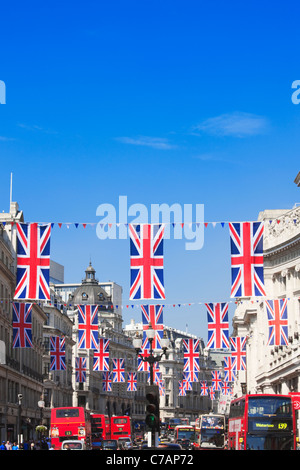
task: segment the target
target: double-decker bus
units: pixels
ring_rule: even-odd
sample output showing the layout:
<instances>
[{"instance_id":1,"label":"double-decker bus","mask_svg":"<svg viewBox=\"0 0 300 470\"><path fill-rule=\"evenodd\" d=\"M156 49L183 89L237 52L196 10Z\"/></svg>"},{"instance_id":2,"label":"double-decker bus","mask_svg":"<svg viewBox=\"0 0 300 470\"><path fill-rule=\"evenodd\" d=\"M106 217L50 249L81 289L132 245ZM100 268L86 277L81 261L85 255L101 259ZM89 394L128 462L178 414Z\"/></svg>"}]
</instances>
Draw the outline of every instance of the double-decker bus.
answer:
<instances>
[{"instance_id":1,"label":"double-decker bus","mask_svg":"<svg viewBox=\"0 0 300 470\"><path fill-rule=\"evenodd\" d=\"M287 395L263 394L250 394L234 399L231 403L228 424L228 448L239 450L292 450L296 449L296 435L295 414L291 396Z\"/></svg>"},{"instance_id":2,"label":"double-decker bus","mask_svg":"<svg viewBox=\"0 0 300 470\"><path fill-rule=\"evenodd\" d=\"M175 441L182 440L189 440L191 444L194 443L195 439L195 427L190 425L180 424L175 427L174 432L174 437Z\"/></svg>"},{"instance_id":3,"label":"double-decker bus","mask_svg":"<svg viewBox=\"0 0 300 470\"><path fill-rule=\"evenodd\" d=\"M202 449L210 450L208 449L220 450L224 449L225 445L225 416L221 414L210 413L201 415L195 422L195 442L194 449L204 450Z\"/></svg>"},{"instance_id":4,"label":"double-decker bus","mask_svg":"<svg viewBox=\"0 0 300 470\"><path fill-rule=\"evenodd\" d=\"M176 426L181 424L181 419L179 418L172 418L169 420L168 427L168 432L173 433L175 429Z\"/></svg>"},{"instance_id":5,"label":"double-decker bus","mask_svg":"<svg viewBox=\"0 0 300 470\"><path fill-rule=\"evenodd\" d=\"M127 437L131 439L131 420L129 416L123 415L125 416L112 416L110 420L111 439L113 439L117 440L121 438Z\"/></svg>"},{"instance_id":6,"label":"double-decker bus","mask_svg":"<svg viewBox=\"0 0 300 470\"><path fill-rule=\"evenodd\" d=\"M102 440L105 440L110 439L111 435L110 428L110 419L107 415L101 414L91 413L90 417L91 419L91 435L92 447L94 448L98 448L101 444Z\"/></svg>"},{"instance_id":7,"label":"double-decker bus","mask_svg":"<svg viewBox=\"0 0 300 470\"><path fill-rule=\"evenodd\" d=\"M91 440L91 425L89 412L84 407L60 407L51 409L51 417L50 432L51 442L55 450L60 450L62 442L65 440L80 440L84 441L86 448L89 448Z\"/></svg>"}]
</instances>

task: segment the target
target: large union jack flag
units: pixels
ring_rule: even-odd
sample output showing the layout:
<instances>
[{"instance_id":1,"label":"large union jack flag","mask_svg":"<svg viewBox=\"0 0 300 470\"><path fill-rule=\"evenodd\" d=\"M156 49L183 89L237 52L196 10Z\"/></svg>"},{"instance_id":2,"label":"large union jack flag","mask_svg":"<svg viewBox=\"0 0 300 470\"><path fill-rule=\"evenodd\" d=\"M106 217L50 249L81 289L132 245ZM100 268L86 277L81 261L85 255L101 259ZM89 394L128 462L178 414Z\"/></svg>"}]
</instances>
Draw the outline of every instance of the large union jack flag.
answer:
<instances>
[{"instance_id":1,"label":"large union jack flag","mask_svg":"<svg viewBox=\"0 0 300 470\"><path fill-rule=\"evenodd\" d=\"M75 360L75 381L81 383L86 382L87 361L87 358L83 357L76 357Z\"/></svg>"},{"instance_id":2,"label":"large union jack flag","mask_svg":"<svg viewBox=\"0 0 300 470\"><path fill-rule=\"evenodd\" d=\"M98 305L78 305L78 349L93 349L97 350L99 342L98 339Z\"/></svg>"},{"instance_id":3,"label":"large union jack flag","mask_svg":"<svg viewBox=\"0 0 300 470\"><path fill-rule=\"evenodd\" d=\"M130 392L137 391L137 373L135 372L132 372L128 373L127 387L127 391L132 391Z\"/></svg>"},{"instance_id":4,"label":"large union jack flag","mask_svg":"<svg viewBox=\"0 0 300 470\"><path fill-rule=\"evenodd\" d=\"M113 359L113 383L118 382L125 382L125 369L124 364L125 360L123 359Z\"/></svg>"},{"instance_id":5,"label":"large union jack flag","mask_svg":"<svg viewBox=\"0 0 300 470\"><path fill-rule=\"evenodd\" d=\"M215 391L221 391L221 386L223 382L222 383L221 375L221 371L212 371L212 389Z\"/></svg>"},{"instance_id":6,"label":"large union jack flag","mask_svg":"<svg viewBox=\"0 0 300 470\"><path fill-rule=\"evenodd\" d=\"M159 305L141 305L142 317L143 325L143 329L145 332L148 328L150 322L152 327L155 331L155 335L152 344L152 349L161 349L161 344L160 342L163 336L163 327L164 329L163 320L163 306Z\"/></svg>"},{"instance_id":7,"label":"large union jack flag","mask_svg":"<svg viewBox=\"0 0 300 470\"><path fill-rule=\"evenodd\" d=\"M225 373L224 380L226 382L234 382L236 377L236 358L232 358L231 356L227 356L225 357L224 358L224 375Z\"/></svg>"},{"instance_id":8,"label":"large union jack flag","mask_svg":"<svg viewBox=\"0 0 300 470\"><path fill-rule=\"evenodd\" d=\"M93 369L93 371L108 371L109 369L109 345L110 339L100 338L98 343L98 347L97 350L94 350Z\"/></svg>"},{"instance_id":9,"label":"large union jack flag","mask_svg":"<svg viewBox=\"0 0 300 470\"><path fill-rule=\"evenodd\" d=\"M37 223L25 224L17 223L17 283L14 295L14 299L50 300L49 278L50 268L50 246L51 224L43 225L39 226Z\"/></svg>"},{"instance_id":10,"label":"large union jack flag","mask_svg":"<svg viewBox=\"0 0 300 470\"><path fill-rule=\"evenodd\" d=\"M242 223L229 223L230 236L231 240L231 272L232 276L231 297L242 297L265 296L263 261L263 236L264 226L262 222L244 222Z\"/></svg>"},{"instance_id":11,"label":"large union jack flag","mask_svg":"<svg viewBox=\"0 0 300 470\"><path fill-rule=\"evenodd\" d=\"M51 336L50 339L50 370L66 370L65 353L65 337L61 338L58 336Z\"/></svg>"},{"instance_id":12,"label":"large union jack flag","mask_svg":"<svg viewBox=\"0 0 300 470\"><path fill-rule=\"evenodd\" d=\"M102 378L102 391L110 392L112 391L112 387L111 385L112 381L111 377L112 373L108 371L104 372L103 371Z\"/></svg>"},{"instance_id":13,"label":"large union jack flag","mask_svg":"<svg viewBox=\"0 0 300 470\"><path fill-rule=\"evenodd\" d=\"M183 372L188 372L190 375L190 380L193 382L198 380L198 373L200 372L199 357L200 349L199 344L199 340L195 339L183 339L182 343L184 348L184 365Z\"/></svg>"},{"instance_id":14,"label":"large union jack flag","mask_svg":"<svg viewBox=\"0 0 300 470\"><path fill-rule=\"evenodd\" d=\"M230 337L231 347L231 356L234 361L235 358L235 369L238 371L242 370L246 370L246 347L247 337Z\"/></svg>"},{"instance_id":15,"label":"large union jack flag","mask_svg":"<svg viewBox=\"0 0 300 470\"><path fill-rule=\"evenodd\" d=\"M13 348L29 348L33 347L32 338L32 303L13 303Z\"/></svg>"},{"instance_id":16,"label":"large union jack flag","mask_svg":"<svg viewBox=\"0 0 300 470\"><path fill-rule=\"evenodd\" d=\"M165 299L164 279L163 275L164 271L163 246L164 224L147 224L135 225L129 224L130 242L130 269L131 273L130 300L143 299Z\"/></svg>"},{"instance_id":17,"label":"large union jack flag","mask_svg":"<svg viewBox=\"0 0 300 470\"><path fill-rule=\"evenodd\" d=\"M277 299L275 300L270 300L266 301L266 306L267 310L269 331L268 345L288 345L288 322L287 303L287 299Z\"/></svg>"},{"instance_id":18,"label":"large union jack flag","mask_svg":"<svg viewBox=\"0 0 300 470\"><path fill-rule=\"evenodd\" d=\"M230 349L229 338L229 332L228 309L228 303L209 303L205 304L207 308L208 332L208 337L207 348L210 349Z\"/></svg>"}]
</instances>

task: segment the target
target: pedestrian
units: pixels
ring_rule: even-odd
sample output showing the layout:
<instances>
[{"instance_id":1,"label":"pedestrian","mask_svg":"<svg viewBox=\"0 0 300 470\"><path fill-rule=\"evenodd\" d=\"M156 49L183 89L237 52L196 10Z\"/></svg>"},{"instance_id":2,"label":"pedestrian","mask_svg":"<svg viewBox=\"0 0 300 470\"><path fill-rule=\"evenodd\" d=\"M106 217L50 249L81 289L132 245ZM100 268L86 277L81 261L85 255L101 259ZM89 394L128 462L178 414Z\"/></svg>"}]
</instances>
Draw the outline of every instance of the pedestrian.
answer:
<instances>
[{"instance_id":1,"label":"pedestrian","mask_svg":"<svg viewBox=\"0 0 300 470\"><path fill-rule=\"evenodd\" d=\"M10 442L11 441L7 441L5 445L7 451L8 450L12 450L12 446Z\"/></svg>"},{"instance_id":2,"label":"pedestrian","mask_svg":"<svg viewBox=\"0 0 300 470\"><path fill-rule=\"evenodd\" d=\"M19 448L16 442L14 442L12 448L12 450L19 450Z\"/></svg>"},{"instance_id":3,"label":"pedestrian","mask_svg":"<svg viewBox=\"0 0 300 470\"><path fill-rule=\"evenodd\" d=\"M27 441L25 441L23 446L23 450L29 450L29 445Z\"/></svg>"},{"instance_id":4,"label":"pedestrian","mask_svg":"<svg viewBox=\"0 0 300 470\"><path fill-rule=\"evenodd\" d=\"M5 441L2 441L2 444L0 446L0 450L7 450L5 445Z\"/></svg>"}]
</instances>

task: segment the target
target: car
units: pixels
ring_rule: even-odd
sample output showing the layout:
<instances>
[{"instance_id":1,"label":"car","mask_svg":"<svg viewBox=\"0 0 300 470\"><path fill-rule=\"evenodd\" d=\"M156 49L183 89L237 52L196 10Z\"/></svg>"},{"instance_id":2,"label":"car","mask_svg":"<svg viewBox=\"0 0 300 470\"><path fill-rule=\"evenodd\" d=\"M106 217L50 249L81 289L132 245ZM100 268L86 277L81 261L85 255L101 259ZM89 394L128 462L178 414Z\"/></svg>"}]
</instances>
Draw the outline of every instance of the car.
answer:
<instances>
[{"instance_id":1,"label":"car","mask_svg":"<svg viewBox=\"0 0 300 470\"><path fill-rule=\"evenodd\" d=\"M174 449L172 450L177 450L182 449L182 446L180 444L176 443L160 443L158 446L158 448L163 448L171 450Z\"/></svg>"},{"instance_id":2,"label":"car","mask_svg":"<svg viewBox=\"0 0 300 470\"><path fill-rule=\"evenodd\" d=\"M61 446L61 450L86 450L86 446L83 440L64 440Z\"/></svg>"},{"instance_id":3,"label":"car","mask_svg":"<svg viewBox=\"0 0 300 470\"><path fill-rule=\"evenodd\" d=\"M103 440L100 448L102 449L100 450L118 450L118 441L113 439L109 439L107 440Z\"/></svg>"},{"instance_id":4,"label":"car","mask_svg":"<svg viewBox=\"0 0 300 470\"><path fill-rule=\"evenodd\" d=\"M157 446L159 447L148 447L148 444L144 444L141 446L141 450L145 450L160 449L177 450L182 450L182 446L178 444L172 443L161 443Z\"/></svg>"},{"instance_id":5,"label":"car","mask_svg":"<svg viewBox=\"0 0 300 470\"><path fill-rule=\"evenodd\" d=\"M125 448L130 449L132 448L132 443L130 438L128 437L123 437L118 439L118 444L121 446L125 445L124 446Z\"/></svg>"}]
</instances>

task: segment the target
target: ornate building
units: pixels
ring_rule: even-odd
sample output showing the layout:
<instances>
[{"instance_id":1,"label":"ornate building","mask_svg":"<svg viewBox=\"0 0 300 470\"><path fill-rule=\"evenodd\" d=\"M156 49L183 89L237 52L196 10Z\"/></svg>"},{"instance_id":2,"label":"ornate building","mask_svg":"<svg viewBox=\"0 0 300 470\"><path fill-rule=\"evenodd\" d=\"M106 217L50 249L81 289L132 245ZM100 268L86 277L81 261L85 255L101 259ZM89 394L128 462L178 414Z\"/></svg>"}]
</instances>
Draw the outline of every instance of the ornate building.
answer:
<instances>
[{"instance_id":1,"label":"ornate building","mask_svg":"<svg viewBox=\"0 0 300 470\"><path fill-rule=\"evenodd\" d=\"M22 439L26 440L35 436L35 427L41 422L41 410L39 406L43 393L43 326L46 321L46 316L40 305L35 303L32 308L32 348L13 348L12 307L12 301L14 294L16 278L16 239L15 222L24 222L23 214L19 209L17 203L11 202L10 213L0 213L0 336L0 348L2 352L0 362L0 434L1 440L7 439L14 440L22 436Z\"/></svg>"},{"instance_id":2,"label":"ornate building","mask_svg":"<svg viewBox=\"0 0 300 470\"><path fill-rule=\"evenodd\" d=\"M267 210L260 213L258 219L264 222L264 276L267 299L287 299L288 323L288 345L272 346L268 345L268 326L265 300L251 299L239 299L239 304L235 312L233 320L233 336L247 336L247 371L240 373L235 388L235 393L239 396L242 392L261 393L286 393L300 391L300 344L299 340L300 326L300 226L300 207L295 206L292 210Z\"/></svg>"},{"instance_id":3,"label":"ornate building","mask_svg":"<svg viewBox=\"0 0 300 470\"><path fill-rule=\"evenodd\" d=\"M137 420L142 419L144 412L144 394L141 390L142 384L138 383L138 392L127 392L127 374L137 370L137 358L130 338L124 334L122 327L122 313L120 297L118 290L112 283L106 283L104 289L95 276L96 272L90 263L85 272L85 277L80 285L68 291L68 317L73 321L73 339L74 343L72 360L73 374L72 378L73 394L73 406L85 406L92 411L112 415L128 413L132 418ZM78 349L78 310L77 306L86 304L98 305L99 332L100 336L110 340L109 347L109 356L110 370L112 370L112 359L125 359L125 383L112 383L112 391L103 391L102 386L102 372L93 371L93 350L87 349ZM87 359L87 365L86 382L75 382L75 357L82 357ZM118 304L112 303L114 287L118 293ZM55 285L56 292L66 292L64 285Z\"/></svg>"}]
</instances>

